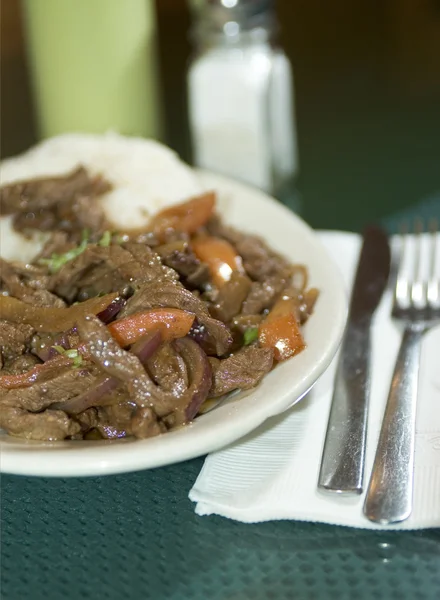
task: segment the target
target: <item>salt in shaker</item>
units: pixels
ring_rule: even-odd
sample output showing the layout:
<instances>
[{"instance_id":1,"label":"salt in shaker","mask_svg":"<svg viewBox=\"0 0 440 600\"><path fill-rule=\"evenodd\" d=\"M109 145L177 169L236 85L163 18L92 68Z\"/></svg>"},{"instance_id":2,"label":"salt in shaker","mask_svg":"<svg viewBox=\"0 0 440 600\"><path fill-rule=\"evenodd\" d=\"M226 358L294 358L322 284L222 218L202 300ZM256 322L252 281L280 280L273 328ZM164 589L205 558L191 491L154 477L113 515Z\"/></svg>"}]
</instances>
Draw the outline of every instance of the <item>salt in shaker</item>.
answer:
<instances>
[{"instance_id":1,"label":"salt in shaker","mask_svg":"<svg viewBox=\"0 0 440 600\"><path fill-rule=\"evenodd\" d=\"M255 186L283 200L293 208L298 209L294 184L298 168L292 72L289 60L275 41L278 27L273 0L206 0L197 6L192 36L196 52L188 71L188 95L189 119L195 165L227 175Z\"/></svg>"}]
</instances>

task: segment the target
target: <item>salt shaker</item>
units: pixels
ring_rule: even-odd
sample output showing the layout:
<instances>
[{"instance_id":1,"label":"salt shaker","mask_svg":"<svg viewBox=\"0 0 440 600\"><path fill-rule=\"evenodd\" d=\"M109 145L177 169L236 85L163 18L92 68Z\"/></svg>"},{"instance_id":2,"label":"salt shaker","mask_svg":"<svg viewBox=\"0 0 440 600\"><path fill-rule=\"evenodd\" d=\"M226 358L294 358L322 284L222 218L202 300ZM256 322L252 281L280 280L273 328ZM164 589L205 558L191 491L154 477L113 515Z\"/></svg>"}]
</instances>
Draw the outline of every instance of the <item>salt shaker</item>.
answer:
<instances>
[{"instance_id":1,"label":"salt shaker","mask_svg":"<svg viewBox=\"0 0 440 600\"><path fill-rule=\"evenodd\" d=\"M227 175L255 186L285 201L295 209L294 182L298 169L292 71L290 63L284 52L275 42L278 27L273 0L206 0L197 3L192 38L196 51L188 71L188 95L189 119L194 161L197 166Z\"/></svg>"}]
</instances>

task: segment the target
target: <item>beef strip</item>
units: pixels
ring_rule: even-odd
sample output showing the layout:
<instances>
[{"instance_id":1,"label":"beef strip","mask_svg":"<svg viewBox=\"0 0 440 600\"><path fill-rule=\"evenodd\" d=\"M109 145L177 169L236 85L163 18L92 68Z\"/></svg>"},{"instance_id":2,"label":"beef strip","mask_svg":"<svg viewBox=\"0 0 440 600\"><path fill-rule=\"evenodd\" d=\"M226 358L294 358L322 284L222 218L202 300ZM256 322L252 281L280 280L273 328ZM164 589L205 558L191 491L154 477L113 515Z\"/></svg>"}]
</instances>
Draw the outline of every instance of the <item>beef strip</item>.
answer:
<instances>
[{"instance_id":1,"label":"beef strip","mask_svg":"<svg viewBox=\"0 0 440 600\"><path fill-rule=\"evenodd\" d=\"M277 275L286 279L291 277L293 270L292 265L282 257L268 248L266 244L259 238L255 236L243 236L243 239L236 244L236 248L243 260L243 264L246 271L252 278L258 281L264 281L272 275Z\"/></svg>"},{"instance_id":2,"label":"beef strip","mask_svg":"<svg viewBox=\"0 0 440 600\"><path fill-rule=\"evenodd\" d=\"M180 284L168 281L164 281L159 284L151 285L143 285L127 302L125 306L119 314L118 318L124 318L140 311L158 307L169 307L178 308L196 314L198 318L209 318L209 313L207 305L190 291L185 288Z\"/></svg>"},{"instance_id":3,"label":"beef strip","mask_svg":"<svg viewBox=\"0 0 440 600\"><path fill-rule=\"evenodd\" d=\"M263 319L263 315L258 314L250 315L246 315L242 314L233 318L232 322L232 326L238 331L243 334L247 329L259 327L260 324Z\"/></svg>"},{"instance_id":4,"label":"beef strip","mask_svg":"<svg viewBox=\"0 0 440 600\"><path fill-rule=\"evenodd\" d=\"M78 414L74 415L74 419L80 423L82 432L81 437L89 431L97 427L99 422L98 411L96 407L91 407ZM73 416L68 413L70 417Z\"/></svg>"},{"instance_id":5,"label":"beef strip","mask_svg":"<svg viewBox=\"0 0 440 600\"><path fill-rule=\"evenodd\" d=\"M29 268L27 272L24 268L18 269L12 263L0 258L0 290L14 297L34 306L61 307L65 306L64 301L46 289L49 280L46 274L38 272L36 267L32 272ZM29 282L25 284L23 274L26 273Z\"/></svg>"},{"instance_id":6,"label":"beef strip","mask_svg":"<svg viewBox=\"0 0 440 600\"><path fill-rule=\"evenodd\" d=\"M243 238L244 234L234 228L224 224L222 220L217 214L211 217L206 226L206 229L209 234L215 237L223 238L230 242L234 246Z\"/></svg>"},{"instance_id":7,"label":"beef strip","mask_svg":"<svg viewBox=\"0 0 440 600\"><path fill-rule=\"evenodd\" d=\"M295 302L296 308L296 315L298 322L302 325L304 324L312 313L319 294L318 290L315 288L310 288L306 290L299 290L292 287L285 289L282 295L288 298L292 298Z\"/></svg>"},{"instance_id":8,"label":"beef strip","mask_svg":"<svg viewBox=\"0 0 440 600\"><path fill-rule=\"evenodd\" d=\"M115 405L98 407L96 420L94 426L103 438L108 439L112 439L125 437L133 435L138 438L146 438L155 436L166 431L166 427L162 422L158 421L154 411L148 407L138 407L134 408L132 403L122 402Z\"/></svg>"},{"instance_id":9,"label":"beef strip","mask_svg":"<svg viewBox=\"0 0 440 600\"><path fill-rule=\"evenodd\" d=\"M148 408L153 409L155 414L161 418L174 414L176 424L182 424L185 419L185 410L189 402L193 400L193 395L196 391L187 385L186 369L177 355L172 355L167 351L162 356L161 365L155 364L155 374L162 385L157 386L147 373L137 356L120 348L101 321L93 316L88 316L78 320L77 328L81 338L85 343L86 349L92 358L101 368L106 373L123 382L127 390L129 399L137 408ZM189 366L192 370L201 365L195 363ZM147 419L147 414L144 410L141 414ZM195 342L190 342L201 352ZM206 371L201 371L196 375L203 375ZM196 377L193 372L191 377Z\"/></svg>"},{"instance_id":10,"label":"beef strip","mask_svg":"<svg viewBox=\"0 0 440 600\"><path fill-rule=\"evenodd\" d=\"M273 360L273 353L272 349L260 348L257 346L248 346L229 357L219 361L211 359L211 364L213 368L213 384L208 397L218 397L237 389L249 389L255 387L272 368Z\"/></svg>"},{"instance_id":11,"label":"beef strip","mask_svg":"<svg viewBox=\"0 0 440 600\"><path fill-rule=\"evenodd\" d=\"M159 257L147 246L138 246L134 244L127 244L126 248L116 245L102 247L92 244L79 256L66 264L53 276L50 287L57 295L61 296L71 303L77 300L82 301L94 296L117 291L124 295L129 295L130 289L145 282L167 280L177 280L178 276L175 272L162 264Z\"/></svg>"},{"instance_id":12,"label":"beef strip","mask_svg":"<svg viewBox=\"0 0 440 600\"><path fill-rule=\"evenodd\" d=\"M157 420L157 418L153 410L147 407L138 407L133 416L130 423L131 434L138 438L146 438L155 436L165 432L166 428L164 424Z\"/></svg>"},{"instance_id":13,"label":"beef strip","mask_svg":"<svg viewBox=\"0 0 440 600\"><path fill-rule=\"evenodd\" d=\"M275 302L277 298L283 291L289 283L289 279L280 274L268 277L265 281L259 281L253 282L248 295L243 304L242 309L242 315L248 315L257 314L262 312L267 309L270 309Z\"/></svg>"},{"instance_id":14,"label":"beef strip","mask_svg":"<svg viewBox=\"0 0 440 600\"><path fill-rule=\"evenodd\" d=\"M211 316L224 322L228 322L241 311L242 305L249 293L252 283L248 277L235 270L231 276L230 280L223 285L219 291L214 304L210 308Z\"/></svg>"},{"instance_id":15,"label":"beef strip","mask_svg":"<svg viewBox=\"0 0 440 600\"><path fill-rule=\"evenodd\" d=\"M139 407L153 407L158 414L171 412L178 396L177 391L173 391L173 395L164 396L147 374L142 364L137 356L121 348L113 338L106 327L97 317L91 315L78 320L77 328L80 336L92 358L104 372L121 381L125 384L129 397Z\"/></svg>"},{"instance_id":16,"label":"beef strip","mask_svg":"<svg viewBox=\"0 0 440 600\"><path fill-rule=\"evenodd\" d=\"M147 362L147 368L154 381L163 389L167 391L180 391L179 395L184 393L189 384L187 371L185 363L182 358L173 347L171 344L163 344Z\"/></svg>"},{"instance_id":17,"label":"beef strip","mask_svg":"<svg viewBox=\"0 0 440 600\"><path fill-rule=\"evenodd\" d=\"M133 417L135 408L132 403L122 402L114 405L104 406L100 406L96 408L97 414L97 420L95 426L103 438L108 439L122 438L131 435L131 421Z\"/></svg>"},{"instance_id":18,"label":"beef strip","mask_svg":"<svg viewBox=\"0 0 440 600\"><path fill-rule=\"evenodd\" d=\"M210 275L208 266L197 258L186 241L178 240L178 241L165 244L156 248L156 251L167 266L175 270L180 276L185 285L191 288L197 288L202 289L209 281Z\"/></svg>"},{"instance_id":19,"label":"beef strip","mask_svg":"<svg viewBox=\"0 0 440 600\"><path fill-rule=\"evenodd\" d=\"M83 167L79 167L65 176L38 178L9 184L0 188L0 215L14 214L14 227L19 231L25 231L30 229L42 231L59 230L70 232L78 232L85 228L89 228L94 231L105 229L106 222L102 208L96 201L97 197L111 189L110 184L100 177L91 177Z\"/></svg>"},{"instance_id":20,"label":"beef strip","mask_svg":"<svg viewBox=\"0 0 440 600\"><path fill-rule=\"evenodd\" d=\"M4 320L0 320L0 354L4 361L13 359L22 354L25 350L30 341L34 331L33 327L29 325L16 323Z\"/></svg>"},{"instance_id":21,"label":"beef strip","mask_svg":"<svg viewBox=\"0 0 440 600\"><path fill-rule=\"evenodd\" d=\"M171 307L194 313L197 318L198 325L205 338L204 349L209 353L215 353L220 356L227 352L232 342L231 333L225 324L210 317L206 303L185 288L179 282L163 281L153 285L148 284L141 287L127 302L125 306L119 314L117 318L123 318L140 311L158 307Z\"/></svg>"},{"instance_id":22,"label":"beef strip","mask_svg":"<svg viewBox=\"0 0 440 600\"><path fill-rule=\"evenodd\" d=\"M101 180L91 179L88 173L82 166L64 176L44 177L25 180L5 185L0 188L0 214L4 215L22 212L36 211L40 209L48 209L68 198L72 198L79 194L86 194L93 190L96 185L101 185Z\"/></svg>"},{"instance_id":23,"label":"beef strip","mask_svg":"<svg viewBox=\"0 0 440 600\"><path fill-rule=\"evenodd\" d=\"M62 440L80 434L82 425L62 411L58 410L47 410L41 413L32 413L18 407L10 406L2 406L0 413L0 428L4 429L8 434L24 438L29 440L50 441Z\"/></svg>"},{"instance_id":24,"label":"beef strip","mask_svg":"<svg viewBox=\"0 0 440 600\"><path fill-rule=\"evenodd\" d=\"M5 390L0 387L0 406L12 406L33 412L37 412L42 410L55 403L65 402L91 387L96 379L96 372L93 368L87 369L79 369L68 366L62 368L58 368L55 373L51 372L51 378L40 380L27 387L9 389Z\"/></svg>"},{"instance_id":25,"label":"beef strip","mask_svg":"<svg viewBox=\"0 0 440 600\"><path fill-rule=\"evenodd\" d=\"M59 255L63 254L74 247L76 245L73 241L69 241L69 237L67 233L63 231L53 231L50 235L43 247L34 260L34 263L39 264L40 259L50 259L54 253Z\"/></svg>"},{"instance_id":26,"label":"beef strip","mask_svg":"<svg viewBox=\"0 0 440 600\"><path fill-rule=\"evenodd\" d=\"M242 258L244 267L248 275L253 279L257 281L263 281L268 277L272 275L278 275L290 279L293 269L292 265L284 258L269 248L265 242L257 236L242 233L229 226L224 225L218 217L214 217L209 222L207 227L209 232L213 235L224 238L232 244Z\"/></svg>"},{"instance_id":27,"label":"beef strip","mask_svg":"<svg viewBox=\"0 0 440 600\"><path fill-rule=\"evenodd\" d=\"M32 354L27 353L5 362L1 371L1 375L16 375L25 373L32 369L35 365L40 363L38 358Z\"/></svg>"}]
</instances>

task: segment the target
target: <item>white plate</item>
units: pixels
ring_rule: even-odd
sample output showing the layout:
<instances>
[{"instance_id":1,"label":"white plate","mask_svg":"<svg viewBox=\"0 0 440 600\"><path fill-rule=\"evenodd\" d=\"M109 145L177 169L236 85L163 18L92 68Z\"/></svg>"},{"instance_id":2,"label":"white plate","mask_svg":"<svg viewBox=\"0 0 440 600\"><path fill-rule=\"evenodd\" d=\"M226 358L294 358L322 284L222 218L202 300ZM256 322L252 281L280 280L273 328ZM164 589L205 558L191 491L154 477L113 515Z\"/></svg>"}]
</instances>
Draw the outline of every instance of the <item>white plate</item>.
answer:
<instances>
[{"instance_id":1,"label":"white plate","mask_svg":"<svg viewBox=\"0 0 440 600\"><path fill-rule=\"evenodd\" d=\"M51 476L87 476L127 472L162 466L203 455L219 449L236 440L253 430L269 417L284 411L304 396L329 365L340 343L346 319L347 303L341 276L314 233L304 222L280 204L261 192L212 174L203 173L202 177L208 185L219 192L219 209L226 222L248 232L260 234L277 250L293 261L306 264L310 274L310 284L319 288L320 294L315 311L305 328L306 350L296 357L287 361L268 374L259 387L244 394L237 394L210 412L197 418L193 423L179 430L146 440L31 442L0 434L0 463L2 472L26 475Z\"/></svg>"}]
</instances>

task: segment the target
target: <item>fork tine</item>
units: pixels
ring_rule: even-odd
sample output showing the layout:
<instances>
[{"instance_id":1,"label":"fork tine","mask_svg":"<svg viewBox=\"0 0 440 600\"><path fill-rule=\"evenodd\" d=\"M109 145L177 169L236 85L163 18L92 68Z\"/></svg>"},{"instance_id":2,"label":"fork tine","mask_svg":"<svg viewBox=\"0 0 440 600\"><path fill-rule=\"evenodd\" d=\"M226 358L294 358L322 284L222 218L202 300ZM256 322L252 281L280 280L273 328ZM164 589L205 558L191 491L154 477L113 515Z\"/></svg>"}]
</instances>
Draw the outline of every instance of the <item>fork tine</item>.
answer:
<instances>
[{"instance_id":1,"label":"fork tine","mask_svg":"<svg viewBox=\"0 0 440 600\"><path fill-rule=\"evenodd\" d=\"M424 282L422 262L423 256L423 251L422 247L423 241L422 235L424 228L423 220L417 217L414 223L415 244L412 283L410 287L411 302L413 306L417 307L418 306L426 305L427 299L427 287Z\"/></svg>"},{"instance_id":2,"label":"fork tine","mask_svg":"<svg viewBox=\"0 0 440 600\"><path fill-rule=\"evenodd\" d=\"M410 301L410 291L408 278L406 272L406 266L408 255L408 223L404 221L400 223L399 230L399 253L396 277L396 284L394 294L394 302L396 303L408 305Z\"/></svg>"},{"instance_id":3,"label":"fork tine","mask_svg":"<svg viewBox=\"0 0 440 600\"><path fill-rule=\"evenodd\" d=\"M422 234L424 230L424 224L422 219L420 217L416 218L414 223L415 243L415 258L413 268L413 280L417 281L421 281L423 276L422 271Z\"/></svg>"},{"instance_id":4,"label":"fork tine","mask_svg":"<svg viewBox=\"0 0 440 600\"><path fill-rule=\"evenodd\" d=\"M430 247L430 268L427 289L427 299L430 306L434 308L440 304L440 268L438 254L438 222L436 218L432 218L429 223Z\"/></svg>"}]
</instances>

